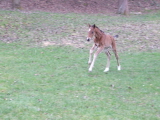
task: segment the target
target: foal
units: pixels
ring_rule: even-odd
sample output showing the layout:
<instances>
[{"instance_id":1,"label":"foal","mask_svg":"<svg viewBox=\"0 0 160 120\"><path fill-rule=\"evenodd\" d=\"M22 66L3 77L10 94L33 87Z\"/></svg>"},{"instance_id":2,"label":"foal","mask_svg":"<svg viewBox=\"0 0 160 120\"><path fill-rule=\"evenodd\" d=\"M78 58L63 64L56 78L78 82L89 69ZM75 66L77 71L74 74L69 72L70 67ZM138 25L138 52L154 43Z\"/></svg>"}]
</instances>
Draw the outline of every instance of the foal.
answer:
<instances>
[{"instance_id":1,"label":"foal","mask_svg":"<svg viewBox=\"0 0 160 120\"><path fill-rule=\"evenodd\" d=\"M116 58L118 66L117 69L120 70L121 70L121 67L118 60L118 55L116 49L116 45L114 37L110 35L107 35L102 31L94 24L95 25L89 25L89 29L88 34L87 41L89 41L93 38L91 37L94 37L94 43L90 50L90 52L88 64L90 65L89 70L91 72L93 68L95 61L99 53L103 51L103 49L108 57L108 59L106 67L104 71L104 72L108 72L109 71L110 63L110 57L111 55L108 49L111 48L112 48ZM92 59L92 53L95 51L93 50L98 50L94 53L93 60ZM118 37L118 35L114 36L117 37Z\"/></svg>"}]
</instances>

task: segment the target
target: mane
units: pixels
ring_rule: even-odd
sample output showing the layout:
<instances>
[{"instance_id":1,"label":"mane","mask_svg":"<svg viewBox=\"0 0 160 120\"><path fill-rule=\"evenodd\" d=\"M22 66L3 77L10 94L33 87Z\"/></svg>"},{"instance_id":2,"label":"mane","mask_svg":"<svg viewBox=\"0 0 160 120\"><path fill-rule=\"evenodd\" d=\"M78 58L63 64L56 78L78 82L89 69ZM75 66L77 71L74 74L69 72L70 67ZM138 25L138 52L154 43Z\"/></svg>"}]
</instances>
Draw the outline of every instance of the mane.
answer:
<instances>
[{"instance_id":1,"label":"mane","mask_svg":"<svg viewBox=\"0 0 160 120\"><path fill-rule=\"evenodd\" d=\"M95 33L96 33L95 36L97 40L101 39L101 38L104 33L102 30L101 30L96 26L95 28L97 29Z\"/></svg>"},{"instance_id":2,"label":"mane","mask_svg":"<svg viewBox=\"0 0 160 120\"><path fill-rule=\"evenodd\" d=\"M99 29L100 31L100 32L104 33L105 32L101 30L96 26L95 28Z\"/></svg>"}]
</instances>

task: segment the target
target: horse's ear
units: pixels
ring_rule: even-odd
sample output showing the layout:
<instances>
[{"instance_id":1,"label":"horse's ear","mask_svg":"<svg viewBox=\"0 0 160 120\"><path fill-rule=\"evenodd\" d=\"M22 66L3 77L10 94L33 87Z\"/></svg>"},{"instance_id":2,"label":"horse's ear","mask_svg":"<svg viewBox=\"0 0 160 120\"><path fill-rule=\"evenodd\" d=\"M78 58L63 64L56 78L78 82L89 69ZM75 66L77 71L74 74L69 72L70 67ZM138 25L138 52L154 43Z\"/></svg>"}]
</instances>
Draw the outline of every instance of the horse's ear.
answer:
<instances>
[{"instance_id":1,"label":"horse's ear","mask_svg":"<svg viewBox=\"0 0 160 120\"><path fill-rule=\"evenodd\" d=\"M93 28L96 28L96 25L94 23Z\"/></svg>"}]
</instances>

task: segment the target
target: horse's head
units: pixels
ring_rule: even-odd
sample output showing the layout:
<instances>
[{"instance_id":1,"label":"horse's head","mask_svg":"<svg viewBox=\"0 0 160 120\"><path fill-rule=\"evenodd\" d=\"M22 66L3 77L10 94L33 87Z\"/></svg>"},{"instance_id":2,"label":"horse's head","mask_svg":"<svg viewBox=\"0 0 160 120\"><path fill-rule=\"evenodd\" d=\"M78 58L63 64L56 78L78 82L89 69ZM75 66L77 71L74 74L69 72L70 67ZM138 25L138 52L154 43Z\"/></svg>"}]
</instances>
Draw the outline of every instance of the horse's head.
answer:
<instances>
[{"instance_id":1,"label":"horse's head","mask_svg":"<svg viewBox=\"0 0 160 120\"><path fill-rule=\"evenodd\" d=\"M89 26L88 34L87 41L90 41L94 35L96 26L94 23L94 25L90 25L89 23L88 27Z\"/></svg>"}]
</instances>

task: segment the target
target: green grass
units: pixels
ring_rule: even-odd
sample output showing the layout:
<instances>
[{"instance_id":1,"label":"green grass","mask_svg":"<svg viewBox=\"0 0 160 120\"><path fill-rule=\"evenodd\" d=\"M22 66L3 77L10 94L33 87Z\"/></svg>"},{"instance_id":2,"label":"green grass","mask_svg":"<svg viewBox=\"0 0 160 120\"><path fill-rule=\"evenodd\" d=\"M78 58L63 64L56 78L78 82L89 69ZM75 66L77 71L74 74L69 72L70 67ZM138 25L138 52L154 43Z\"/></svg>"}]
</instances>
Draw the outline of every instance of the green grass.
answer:
<instances>
[{"instance_id":1,"label":"green grass","mask_svg":"<svg viewBox=\"0 0 160 120\"><path fill-rule=\"evenodd\" d=\"M71 13L66 15L62 14L38 12L24 13L14 11L0 11L0 67L0 118L3 120L83 120L156 120L160 119L160 79L159 63L160 59L159 46L159 31L159 27L150 28L159 24L159 13L142 15L140 16L130 16L126 18L121 16L93 15L75 14ZM106 57L103 53L99 55L92 72L88 72L88 50L89 44L85 42L87 28L85 23L96 23L104 30L108 32L111 31L116 33L120 33L121 37L117 41L122 71L117 71L115 56L112 55L110 72L106 73L103 73L106 63ZM43 42L48 41L56 43L57 45L44 47ZM67 46L65 43L71 42L71 46ZM136 30L143 29L143 31L139 31L137 36ZM148 40L146 37L150 38L154 33L154 37ZM83 47L78 48L76 47L83 44ZM141 33L147 34L141 37ZM139 37L140 43L136 42Z\"/></svg>"},{"instance_id":2,"label":"green grass","mask_svg":"<svg viewBox=\"0 0 160 120\"><path fill-rule=\"evenodd\" d=\"M133 119L137 120L148 119L158 119L159 115L160 99L159 95L160 91L159 82L159 66L160 53L148 53L120 54L121 58L122 71L116 71L116 62L114 58L112 59L111 70L108 74L103 73L106 61L105 55L101 54L98 59L92 73L88 73L88 68L87 61L88 55L86 50L84 50L67 47L27 48L17 47L10 45L1 44L6 47L1 47L1 53L0 55L1 59L0 64L1 96L0 100L2 109L0 111L2 118L7 119L80 119L128 119Z\"/></svg>"}]
</instances>

